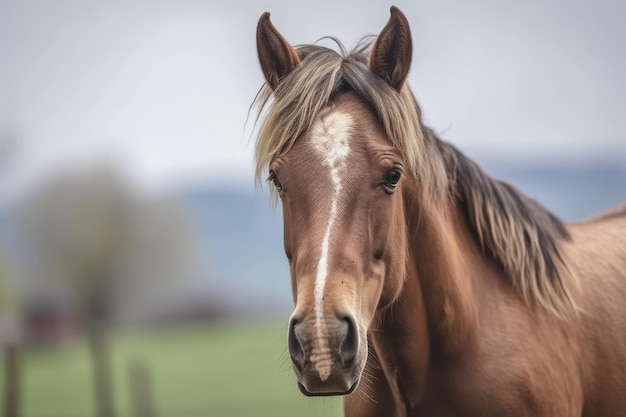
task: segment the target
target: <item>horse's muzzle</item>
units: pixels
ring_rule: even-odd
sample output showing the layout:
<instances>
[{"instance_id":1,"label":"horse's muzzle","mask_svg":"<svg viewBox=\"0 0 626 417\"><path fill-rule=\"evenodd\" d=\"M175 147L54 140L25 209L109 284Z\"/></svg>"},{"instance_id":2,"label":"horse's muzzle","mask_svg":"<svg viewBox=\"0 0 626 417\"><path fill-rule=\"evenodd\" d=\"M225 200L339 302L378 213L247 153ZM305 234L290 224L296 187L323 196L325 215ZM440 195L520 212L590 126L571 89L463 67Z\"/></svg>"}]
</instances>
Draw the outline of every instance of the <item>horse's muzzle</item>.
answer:
<instances>
[{"instance_id":1,"label":"horse's muzzle","mask_svg":"<svg viewBox=\"0 0 626 417\"><path fill-rule=\"evenodd\" d=\"M297 317L292 317L289 328L288 345L293 367L298 379L298 385L302 393L308 396L346 395L352 392L358 384L362 367L358 360L359 346L359 333L357 323L350 314L330 320L326 319L323 323L316 323L312 321L300 321Z\"/></svg>"}]
</instances>

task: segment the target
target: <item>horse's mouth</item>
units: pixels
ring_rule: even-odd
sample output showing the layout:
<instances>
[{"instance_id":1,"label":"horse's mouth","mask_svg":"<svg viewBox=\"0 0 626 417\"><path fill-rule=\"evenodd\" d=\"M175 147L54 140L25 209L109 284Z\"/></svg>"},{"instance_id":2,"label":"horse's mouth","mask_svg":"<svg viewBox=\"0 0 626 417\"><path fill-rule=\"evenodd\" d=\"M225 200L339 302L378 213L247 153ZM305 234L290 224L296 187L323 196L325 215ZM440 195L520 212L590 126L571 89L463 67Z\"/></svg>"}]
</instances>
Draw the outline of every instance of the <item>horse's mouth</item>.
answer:
<instances>
[{"instance_id":1,"label":"horse's mouth","mask_svg":"<svg viewBox=\"0 0 626 417\"><path fill-rule=\"evenodd\" d=\"M298 387L302 393L306 396L312 397L327 396L339 396L351 394L356 388L359 382L358 378L351 387L346 391L340 391L318 392L309 392L304 386L304 385L299 382L297 382Z\"/></svg>"}]
</instances>

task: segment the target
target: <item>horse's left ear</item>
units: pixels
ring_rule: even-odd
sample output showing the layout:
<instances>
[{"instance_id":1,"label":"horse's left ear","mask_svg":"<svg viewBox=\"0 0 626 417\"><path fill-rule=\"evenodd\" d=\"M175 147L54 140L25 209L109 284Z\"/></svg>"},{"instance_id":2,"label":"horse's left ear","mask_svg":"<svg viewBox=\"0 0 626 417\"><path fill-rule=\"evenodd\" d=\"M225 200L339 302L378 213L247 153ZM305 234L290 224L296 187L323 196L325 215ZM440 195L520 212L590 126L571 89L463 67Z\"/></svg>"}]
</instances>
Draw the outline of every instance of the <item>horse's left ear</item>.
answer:
<instances>
[{"instance_id":1,"label":"horse's left ear","mask_svg":"<svg viewBox=\"0 0 626 417\"><path fill-rule=\"evenodd\" d=\"M267 12L260 17L257 27L257 50L263 73L268 84L272 90L276 89L281 79L295 69L300 63L300 58L295 50L283 37L273 25L270 20L270 14Z\"/></svg>"},{"instance_id":2,"label":"horse's left ear","mask_svg":"<svg viewBox=\"0 0 626 417\"><path fill-rule=\"evenodd\" d=\"M408 75L411 63L412 53L412 40L408 21L403 13L397 7L392 6L390 10L391 14L389 21L378 36L371 51L370 60L370 69L377 75L399 92L402 88Z\"/></svg>"}]
</instances>

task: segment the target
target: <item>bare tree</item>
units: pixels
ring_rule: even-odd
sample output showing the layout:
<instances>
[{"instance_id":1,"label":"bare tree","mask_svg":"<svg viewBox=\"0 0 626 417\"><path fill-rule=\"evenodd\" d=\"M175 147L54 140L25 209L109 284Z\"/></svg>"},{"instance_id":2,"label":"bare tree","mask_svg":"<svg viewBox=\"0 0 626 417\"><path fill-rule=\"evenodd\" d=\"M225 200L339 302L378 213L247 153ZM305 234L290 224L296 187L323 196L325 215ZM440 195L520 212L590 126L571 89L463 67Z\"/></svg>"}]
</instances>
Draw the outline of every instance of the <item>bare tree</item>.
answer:
<instances>
[{"instance_id":1,"label":"bare tree","mask_svg":"<svg viewBox=\"0 0 626 417\"><path fill-rule=\"evenodd\" d=\"M150 199L138 194L109 166L100 166L86 170L62 175L51 180L28 201L21 215L25 236L33 255L33 276L31 282L43 292L54 286L68 285L76 295L85 316L91 325L102 325L118 318L118 312L132 310L133 306L151 303L150 298L156 298L179 286L179 281L194 264L196 238L179 207L165 200Z\"/></svg>"},{"instance_id":2,"label":"bare tree","mask_svg":"<svg viewBox=\"0 0 626 417\"><path fill-rule=\"evenodd\" d=\"M114 417L108 348L103 330L111 321L117 319L119 311L134 311L131 307L152 304L167 290L178 287L178 281L193 262L195 240L185 218L175 205L163 201L142 197L132 190L113 168L105 165L57 176L52 179L29 199L22 212L22 225L32 256L33 276L30 284L40 293L60 285L71 288L87 321L94 361L97 402L101 417Z\"/></svg>"}]
</instances>

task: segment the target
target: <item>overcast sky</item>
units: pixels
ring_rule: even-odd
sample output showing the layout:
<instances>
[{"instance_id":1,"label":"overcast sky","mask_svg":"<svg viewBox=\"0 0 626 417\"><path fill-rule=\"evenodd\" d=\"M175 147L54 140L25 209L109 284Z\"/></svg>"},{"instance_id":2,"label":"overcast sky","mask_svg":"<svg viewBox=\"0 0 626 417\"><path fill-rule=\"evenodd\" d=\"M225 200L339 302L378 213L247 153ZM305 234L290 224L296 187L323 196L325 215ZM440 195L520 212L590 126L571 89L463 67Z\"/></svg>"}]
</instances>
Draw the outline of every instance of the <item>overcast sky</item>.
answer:
<instances>
[{"instance_id":1,"label":"overcast sky","mask_svg":"<svg viewBox=\"0 0 626 417\"><path fill-rule=\"evenodd\" d=\"M202 1L111 1L104 2L0 0L0 138L13 137L12 145L0 145L0 155L13 155L0 170L0 201L29 188L58 169L108 159L116 161L138 184L160 188L195 182L252 184L252 145L244 128L249 105L262 82L255 51L255 28L259 15L270 10L273 22L292 44L313 42L325 35L338 36L349 47L365 34L378 33L388 19L390 3L379 1ZM472 157L511 160L556 160L575 163L606 157L626 163L626 2L622 0L530 0L524 1L410 0L394 2L406 13L412 27L415 47L410 81L430 125Z\"/></svg>"}]
</instances>

